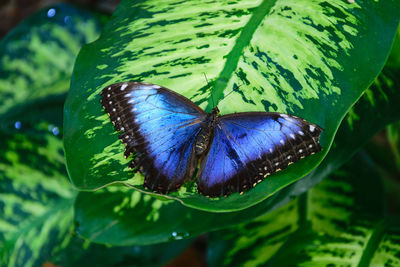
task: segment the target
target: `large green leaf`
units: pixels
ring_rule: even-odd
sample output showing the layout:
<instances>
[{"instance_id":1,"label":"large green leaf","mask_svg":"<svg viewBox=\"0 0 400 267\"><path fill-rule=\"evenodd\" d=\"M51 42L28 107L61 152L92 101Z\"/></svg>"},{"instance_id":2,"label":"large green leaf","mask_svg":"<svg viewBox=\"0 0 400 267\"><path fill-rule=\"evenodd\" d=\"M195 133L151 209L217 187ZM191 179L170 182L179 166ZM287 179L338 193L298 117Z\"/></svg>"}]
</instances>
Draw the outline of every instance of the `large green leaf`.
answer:
<instances>
[{"instance_id":1,"label":"large green leaf","mask_svg":"<svg viewBox=\"0 0 400 267\"><path fill-rule=\"evenodd\" d=\"M186 207L175 201L153 198L148 195L135 191L123 186L114 185L92 192L80 192L75 203L75 216L78 226L76 232L93 242L114 245L144 245L191 238L200 234L214 230L229 227L256 217L264 213L265 205L259 204L244 211L231 212L221 214L202 211Z\"/></svg>"},{"instance_id":2,"label":"large green leaf","mask_svg":"<svg viewBox=\"0 0 400 267\"><path fill-rule=\"evenodd\" d=\"M248 224L211 234L209 250L209 263L213 266L227 265L232 266L256 266L260 265L283 266L319 266L332 264L340 266L382 266L387 263L391 266L395 266L400 263L396 255L400 252L400 247L398 241L400 230L396 222L384 217L384 210L383 187L379 178L379 174L366 158L358 156L343 168L333 174L307 193L278 210L268 214Z\"/></svg>"},{"instance_id":3,"label":"large green leaf","mask_svg":"<svg viewBox=\"0 0 400 267\"><path fill-rule=\"evenodd\" d=\"M319 182L328 174L342 165L366 142L380 129L387 124L400 119L400 111L396 105L400 100L400 68L388 64L377 79L355 105L345 118L338 131L333 147L320 165L311 173L304 178L278 192L266 200L246 210L221 214L208 213L184 207L177 202L156 200L122 187L105 188L94 193L88 192L80 192L75 205L76 213L76 218L79 223L78 233L95 242L117 244L149 244L155 242L164 242L176 238L186 238L210 231L223 228L247 221L280 207ZM393 55L396 49L394 44ZM95 201L96 205L92 205Z\"/></svg>"},{"instance_id":4,"label":"large green leaf","mask_svg":"<svg viewBox=\"0 0 400 267\"><path fill-rule=\"evenodd\" d=\"M100 28L100 21L95 15L83 10L66 5L57 5L42 10L21 23L2 39L0 43L0 92L1 96L0 103L0 123L17 112L22 113L20 105L24 107L29 103L33 105L45 98L53 97L52 101L63 102L68 88L75 58L82 45L94 40L98 35Z\"/></svg>"},{"instance_id":5,"label":"large green leaf","mask_svg":"<svg viewBox=\"0 0 400 267\"><path fill-rule=\"evenodd\" d=\"M127 167L131 159L123 159L124 146L118 139L107 116L99 103L101 89L111 83L128 80L138 80L163 85L193 100L209 112L211 107L210 89L223 114L245 111L276 111L294 114L322 126L325 130L321 138L323 152L303 160L272 176L242 196L234 194L226 198L210 199L199 195L192 184L183 187L179 192L170 194L170 198L178 199L187 206L212 211L229 211L238 210L254 205L311 171L323 158L329 149L337 129L346 112L373 80L382 67L390 47L399 17L395 10L400 6L398 1L355 2L339 1L258 1L221 1L215 2L181 1L155 2L150 0L138 2L122 1L100 39L82 49L77 61L65 109L65 148L70 178L78 188L97 188L116 181L127 181L141 191L148 192L141 186L143 179L141 175L136 175ZM202 73L206 74L213 86L208 89ZM233 90L232 95L223 98Z\"/></svg>"}]
</instances>

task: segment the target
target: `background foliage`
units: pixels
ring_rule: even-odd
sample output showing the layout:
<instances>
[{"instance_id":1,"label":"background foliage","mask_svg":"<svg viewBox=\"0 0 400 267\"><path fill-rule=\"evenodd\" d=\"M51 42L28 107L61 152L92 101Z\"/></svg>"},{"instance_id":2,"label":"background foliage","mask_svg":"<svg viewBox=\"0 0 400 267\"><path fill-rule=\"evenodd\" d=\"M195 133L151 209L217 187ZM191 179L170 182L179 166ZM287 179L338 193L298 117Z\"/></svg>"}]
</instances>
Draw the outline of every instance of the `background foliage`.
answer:
<instances>
[{"instance_id":1,"label":"background foliage","mask_svg":"<svg viewBox=\"0 0 400 267\"><path fill-rule=\"evenodd\" d=\"M306 4L288 1L224 1L201 3L171 1L155 4L151 1L133 2L123 0L111 19L67 5L52 6L39 12L20 24L0 41L0 235L0 266L39 266L50 263L66 266L89 264L108 266L163 265L178 255L201 234L208 233L207 263L212 266L229 265L309 266L317 263L356 266L398 266L400 249L399 208L400 134L398 101L400 96L400 53L399 30L396 43L392 42L399 20L397 1L313 1ZM212 106L203 73L211 80L213 96L223 113L253 110L279 111L298 115L322 126L325 130L321 141L324 151L265 181L244 195L212 200L199 196L191 184L171 196L156 196L141 187L142 178L126 169L129 161L122 158L123 149L99 103L99 92L106 84L133 79L162 84L190 98L208 111ZM102 30L100 38L81 49L71 78L73 64L80 48L98 37ZM68 180L68 176L79 189L103 188L95 191L78 191ZM71 88L63 111L63 104L71 80ZM68 169L68 174L65 167L63 138ZM385 131L369 142L374 135L386 127Z\"/></svg>"}]
</instances>

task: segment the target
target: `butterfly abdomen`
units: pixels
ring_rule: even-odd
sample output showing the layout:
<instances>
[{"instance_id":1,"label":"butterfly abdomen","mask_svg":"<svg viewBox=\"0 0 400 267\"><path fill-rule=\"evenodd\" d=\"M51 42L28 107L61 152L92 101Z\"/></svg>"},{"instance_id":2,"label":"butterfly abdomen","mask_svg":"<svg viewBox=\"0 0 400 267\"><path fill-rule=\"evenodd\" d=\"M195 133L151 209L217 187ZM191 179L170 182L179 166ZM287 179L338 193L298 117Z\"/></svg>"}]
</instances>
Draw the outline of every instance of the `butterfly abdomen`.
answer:
<instances>
[{"instance_id":1,"label":"butterfly abdomen","mask_svg":"<svg viewBox=\"0 0 400 267\"><path fill-rule=\"evenodd\" d=\"M212 141L213 133L214 133L214 129L217 118L217 113L214 112L210 114L209 113L203 124L199 133L197 134L195 142L195 153L198 157L199 156L203 155L208 149Z\"/></svg>"},{"instance_id":2,"label":"butterfly abdomen","mask_svg":"<svg viewBox=\"0 0 400 267\"><path fill-rule=\"evenodd\" d=\"M205 126L205 128L204 126L196 137L195 144L195 154L198 156L200 156L206 152L209 146L210 142L212 138L212 134L213 130L211 127Z\"/></svg>"}]
</instances>

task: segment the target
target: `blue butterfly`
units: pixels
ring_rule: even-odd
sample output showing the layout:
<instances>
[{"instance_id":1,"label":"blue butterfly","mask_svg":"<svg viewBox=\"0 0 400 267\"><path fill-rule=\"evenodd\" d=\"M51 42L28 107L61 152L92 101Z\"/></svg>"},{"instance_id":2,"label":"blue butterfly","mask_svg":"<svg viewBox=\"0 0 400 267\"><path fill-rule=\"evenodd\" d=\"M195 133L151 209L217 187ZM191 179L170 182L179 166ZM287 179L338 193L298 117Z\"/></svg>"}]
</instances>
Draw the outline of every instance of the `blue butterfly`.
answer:
<instances>
[{"instance_id":1,"label":"blue butterfly","mask_svg":"<svg viewBox=\"0 0 400 267\"><path fill-rule=\"evenodd\" d=\"M267 176L286 167L304 157L320 151L319 137L322 129L316 125L294 116L280 113L258 112L248 112L231 114L220 116L218 107L214 108L211 113L207 113L187 98L161 86L138 82L125 82L110 85L103 89L101 102L117 131L122 133L118 136L126 146L124 154L126 158L134 152L135 158L130 166L145 175L144 186L153 191L161 193L176 191L183 183L192 178L200 161L200 166L197 175L198 191L207 196L216 197L246 190L253 187Z\"/></svg>"}]
</instances>

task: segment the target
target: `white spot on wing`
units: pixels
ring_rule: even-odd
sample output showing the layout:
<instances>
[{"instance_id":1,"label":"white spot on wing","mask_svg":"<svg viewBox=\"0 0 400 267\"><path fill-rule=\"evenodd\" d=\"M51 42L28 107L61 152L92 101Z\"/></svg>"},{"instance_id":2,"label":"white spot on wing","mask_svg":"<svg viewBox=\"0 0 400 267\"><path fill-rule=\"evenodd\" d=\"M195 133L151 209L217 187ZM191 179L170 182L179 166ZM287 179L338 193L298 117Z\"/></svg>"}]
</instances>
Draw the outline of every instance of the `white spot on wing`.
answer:
<instances>
[{"instance_id":1,"label":"white spot on wing","mask_svg":"<svg viewBox=\"0 0 400 267\"><path fill-rule=\"evenodd\" d=\"M269 152L272 153L273 151L272 147L271 149L270 147Z\"/></svg>"},{"instance_id":2,"label":"white spot on wing","mask_svg":"<svg viewBox=\"0 0 400 267\"><path fill-rule=\"evenodd\" d=\"M153 90L157 88L153 87L157 85L143 84L139 87L139 88L143 90Z\"/></svg>"},{"instance_id":3,"label":"white spot on wing","mask_svg":"<svg viewBox=\"0 0 400 267\"><path fill-rule=\"evenodd\" d=\"M281 144L284 144L284 140L282 138L280 141Z\"/></svg>"},{"instance_id":4,"label":"white spot on wing","mask_svg":"<svg viewBox=\"0 0 400 267\"><path fill-rule=\"evenodd\" d=\"M158 89L162 87L158 85L157 85L155 85L151 86L155 89Z\"/></svg>"},{"instance_id":5,"label":"white spot on wing","mask_svg":"<svg viewBox=\"0 0 400 267\"><path fill-rule=\"evenodd\" d=\"M301 153L304 151L301 149L300 148L298 152Z\"/></svg>"},{"instance_id":6,"label":"white spot on wing","mask_svg":"<svg viewBox=\"0 0 400 267\"><path fill-rule=\"evenodd\" d=\"M309 128L311 132L314 132L315 128L313 125L310 125Z\"/></svg>"},{"instance_id":7,"label":"white spot on wing","mask_svg":"<svg viewBox=\"0 0 400 267\"><path fill-rule=\"evenodd\" d=\"M124 91L128 85L129 84L126 83L122 84L122 85L120 89L122 91Z\"/></svg>"},{"instance_id":8,"label":"white spot on wing","mask_svg":"<svg viewBox=\"0 0 400 267\"><path fill-rule=\"evenodd\" d=\"M292 139L295 139L295 135L291 133L290 136Z\"/></svg>"},{"instance_id":9,"label":"white spot on wing","mask_svg":"<svg viewBox=\"0 0 400 267\"><path fill-rule=\"evenodd\" d=\"M288 115L284 114L279 115L284 118L288 118Z\"/></svg>"},{"instance_id":10,"label":"white spot on wing","mask_svg":"<svg viewBox=\"0 0 400 267\"><path fill-rule=\"evenodd\" d=\"M300 130L301 131L298 131L299 134L303 136L304 134L304 132Z\"/></svg>"}]
</instances>

